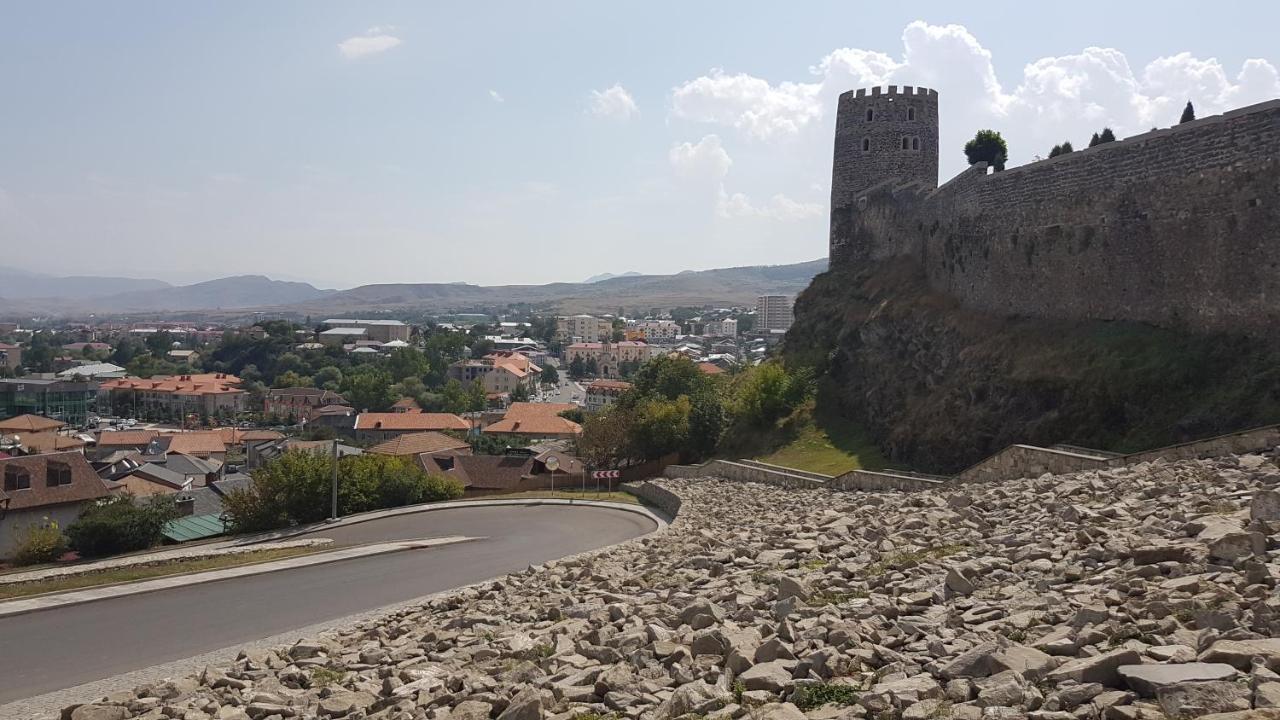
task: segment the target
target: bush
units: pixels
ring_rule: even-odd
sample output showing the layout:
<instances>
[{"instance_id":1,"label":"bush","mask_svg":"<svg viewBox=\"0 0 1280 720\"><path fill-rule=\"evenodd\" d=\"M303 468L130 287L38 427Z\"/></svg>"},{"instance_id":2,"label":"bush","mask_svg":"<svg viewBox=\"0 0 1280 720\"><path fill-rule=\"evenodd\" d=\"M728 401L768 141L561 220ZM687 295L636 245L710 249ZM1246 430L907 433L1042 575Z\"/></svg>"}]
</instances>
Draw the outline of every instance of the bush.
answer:
<instances>
[{"instance_id":1,"label":"bush","mask_svg":"<svg viewBox=\"0 0 1280 720\"><path fill-rule=\"evenodd\" d=\"M171 497L154 497L140 503L131 495L115 496L90 506L66 530L71 547L84 557L98 557L145 549L160 543L162 531L166 523L178 516L176 505Z\"/></svg>"},{"instance_id":2,"label":"bush","mask_svg":"<svg viewBox=\"0 0 1280 720\"><path fill-rule=\"evenodd\" d=\"M12 563L22 566L54 562L67 552L68 544L56 521L52 521L45 517L43 523L31 525L19 532L18 544L11 557Z\"/></svg>"},{"instance_id":3,"label":"bush","mask_svg":"<svg viewBox=\"0 0 1280 720\"><path fill-rule=\"evenodd\" d=\"M223 501L231 528L237 532L257 531L320 521L328 517L331 509L332 460L329 455L304 451L292 451L251 472L253 482L249 488L231 491ZM462 485L452 478L429 475L409 458L367 454L342 458L340 462L338 508L341 515L417 503L454 499L463 495Z\"/></svg>"}]
</instances>

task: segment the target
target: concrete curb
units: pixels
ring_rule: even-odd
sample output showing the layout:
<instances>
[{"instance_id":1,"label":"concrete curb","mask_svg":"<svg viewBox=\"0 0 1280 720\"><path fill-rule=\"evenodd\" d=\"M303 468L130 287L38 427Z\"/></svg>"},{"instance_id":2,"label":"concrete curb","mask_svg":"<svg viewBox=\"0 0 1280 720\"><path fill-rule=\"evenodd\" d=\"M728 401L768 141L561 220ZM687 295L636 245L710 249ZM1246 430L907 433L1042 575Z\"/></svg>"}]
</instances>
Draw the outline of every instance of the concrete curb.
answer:
<instances>
[{"instance_id":1,"label":"concrete curb","mask_svg":"<svg viewBox=\"0 0 1280 720\"><path fill-rule=\"evenodd\" d=\"M478 537L449 536L441 538L429 538L388 542L348 547L332 551L222 569L175 575L140 581L120 583L58 593L46 594L0 602L0 617L8 617L131 595L141 594L285 570L312 566L408 550L423 549L482 539Z\"/></svg>"},{"instance_id":2,"label":"concrete curb","mask_svg":"<svg viewBox=\"0 0 1280 720\"><path fill-rule=\"evenodd\" d=\"M610 508L643 515L657 522L659 531L669 525L669 520L645 505L586 499L536 498L463 500L421 504L383 510L370 511L344 517L332 522L326 521L250 536L231 543L235 545L246 545L278 540L305 534L403 515L451 509L520 505L577 505Z\"/></svg>"}]
</instances>

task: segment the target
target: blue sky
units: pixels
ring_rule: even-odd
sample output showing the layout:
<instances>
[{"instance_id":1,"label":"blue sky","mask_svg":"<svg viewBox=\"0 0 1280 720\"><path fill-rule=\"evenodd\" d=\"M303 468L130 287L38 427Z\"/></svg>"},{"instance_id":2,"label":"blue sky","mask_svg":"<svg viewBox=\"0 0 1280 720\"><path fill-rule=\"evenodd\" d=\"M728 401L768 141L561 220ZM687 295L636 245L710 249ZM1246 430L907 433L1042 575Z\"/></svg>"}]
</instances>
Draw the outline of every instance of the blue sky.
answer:
<instances>
[{"instance_id":1,"label":"blue sky","mask_svg":"<svg viewBox=\"0 0 1280 720\"><path fill-rule=\"evenodd\" d=\"M824 256L834 99L842 90L891 82L940 89L944 180L963 166L962 141L980 127L999 128L1010 141L1012 164L1026 162L1063 139L1083 146L1092 132L1110 124L1122 136L1173 123L1189 97L1203 115L1280 96L1279 3L1180 3L949 3L573 2L416 3L230 2L8 3L0 5L0 234L6 265L59 274L120 274L184 282L254 272L339 288L373 282L474 282L488 284L577 280L599 272L654 272L801 261Z\"/></svg>"}]
</instances>

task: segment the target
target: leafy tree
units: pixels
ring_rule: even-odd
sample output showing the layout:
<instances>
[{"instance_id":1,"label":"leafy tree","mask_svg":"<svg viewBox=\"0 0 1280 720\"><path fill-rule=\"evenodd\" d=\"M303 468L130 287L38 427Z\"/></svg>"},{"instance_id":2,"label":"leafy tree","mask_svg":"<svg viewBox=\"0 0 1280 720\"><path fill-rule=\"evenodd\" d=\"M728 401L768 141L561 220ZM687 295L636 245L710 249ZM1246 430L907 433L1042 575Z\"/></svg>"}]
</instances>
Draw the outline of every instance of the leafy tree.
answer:
<instances>
[{"instance_id":1,"label":"leafy tree","mask_svg":"<svg viewBox=\"0 0 1280 720\"><path fill-rule=\"evenodd\" d=\"M162 330L155 333L150 334L146 339L145 343L150 353L156 357L165 357L169 351L173 349L173 339L169 332Z\"/></svg>"},{"instance_id":2,"label":"leafy tree","mask_svg":"<svg viewBox=\"0 0 1280 720\"><path fill-rule=\"evenodd\" d=\"M665 455L683 451L690 443L692 405L687 395L673 400L654 398L643 400L636 406L631 431L631 448L639 458L646 460L659 458Z\"/></svg>"},{"instance_id":3,"label":"leafy tree","mask_svg":"<svg viewBox=\"0 0 1280 720\"><path fill-rule=\"evenodd\" d=\"M424 354L413 348L406 347L394 349L387 361L386 366L394 380L399 381L411 377L421 378L429 373L431 369L430 361Z\"/></svg>"},{"instance_id":4,"label":"leafy tree","mask_svg":"<svg viewBox=\"0 0 1280 720\"><path fill-rule=\"evenodd\" d=\"M587 376L594 377L598 377L600 373L599 363L595 357L592 356L587 358L584 364L584 371Z\"/></svg>"},{"instance_id":5,"label":"leafy tree","mask_svg":"<svg viewBox=\"0 0 1280 720\"><path fill-rule=\"evenodd\" d=\"M290 372L298 374L309 374L307 365L299 355L293 352L286 352L278 356L274 368L277 375Z\"/></svg>"},{"instance_id":6,"label":"leafy tree","mask_svg":"<svg viewBox=\"0 0 1280 720\"><path fill-rule=\"evenodd\" d=\"M273 386L279 388L311 387L312 383L312 378L299 374L293 370L289 370L277 376Z\"/></svg>"},{"instance_id":7,"label":"leafy tree","mask_svg":"<svg viewBox=\"0 0 1280 720\"><path fill-rule=\"evenodd\" d=\"M530 396L527 387L523 384L519 384L510 392L510 402L529 402Z\"/></svg>"},{"instance_id":8,"label":"leafy tree","mask_svg":"<svg viewBox=\"0 0 1280 720\"><path fill-rule=\"evenodd\" d=\"M370 366L361 366L349 372L342 383L342 394L356 410L385 411L397 400L391 390L392 381L390 374L384 370Z\"/></svg>"},{"instance_id":9,"label":"leafy tree","mask_svg":"<svg viewBox=\"0 0 1280 720\"><path fill-rule=\"evenodd\" d=\"M583 432L578 441L578 452L583 461L590 467L599 468L613 468L620 467L632 458L631 446L632 422L633 413L615 406L583 419Z\"/></svg>"},{"instance_id":10,"label":"leafy tree","mask_svg":"<svg viewBox=\"0 0 1280 720\"><path fill-rule=\"evenodd\" d=\"M467 403L466 407L467 411L482 411L486 409L487 405L487 395L483 383L477 381L472 383L467 389Z\"/></svg>"},{"instance_id":11,"label":"leafy tree","mask_svg":"<svg viewBox=\"0 0 1280 720\"><path fill-rule=\"evenodd\" d=\"M52 372L56 354L48 332L37 332L32 335L30 343L23 355L24 365L36 372Z\"/></svg>"},{"instance_id":12,"label":"leafy tree","mask_svg":"<svg viewBox=\"0 0 1280 720\"><path fill-rule=\"evenodd\" d=\"M978 131L973 138L965 144L964 149L967 158L970 165L985 161L997 171L1004 171L1008 155L1007 144L999 132L987 129Z\"/></svg>"},{"instance_id":13,"label":"leafy tree","mask_svg":"<svg viewBox=\"0 0 1280 720\"><path fill-rule=\"evenodd\" d=\"M340 389L343 379L343 373L337 366L329 365L319 369L312 378L313 383L316 387L336 391Z\"/></svg>"},{"instance_id":14,"label":"leafy tree","mask_svg":"<svg viewBox=\"0 0 1280 720\"><path fill-rule=\"evenodd\" d=\"M559 412L557 416L564 418L581 425L585 422L586 415L580 407L575 407Z\"/></svg>"},{"instance_id":15,"label":"leafy tree","mask_svg":"<svg viewBox=\"0 0 1280 720\"><path fill-rule=\"evenodd\" d=\"M1185 123L1196 119L1195 111L1192 102L1188 99L1180 118L1179 124Z\"/></svg>"},{"instance_id":16,"label":"leafy tree","mask_svg":"<svg viewBox=\"0 0 1280 720\"><path fill-rule=\"evenodd\" d=\"M459 413L466 412L468 408L469 400L468 394L459 381L455 379L450 379L444 386L442 394L442 406L444 411L450 413Z\"/></svg>"},{"instance_id":17,"label":"leafy tree","mask_svg":"<svg viewBox=\"0 0 1280 720\"><path fill-rule=\"evenodd\" d=\"M569 364L568 372L570 377L576 380L585 377L586 371L586 365L581 355L575 357Z\"/></svg>"},{"instance_id":18,"label":"leafy tree","mask_svg":"<svg viewBox=\"0 0 1280 720\"><path fill-rule=\"evenodd\" d=\"M476 358L480 358L493 352L495 346L493 341L483 338L475 339L470 347L471 351L471 357Z\"/></svg>"},{"instance_id":19,"label":"leafy tree","mask_svg":"<svg viewBox=\"0 0 1280 720\"><path fill-rule=\"evenodd\" d=\"M139 352L138 345L133 339L126 336L121 338L117 343L109 359L113 363L122 367L126 367L134 358Z\"/></svg>"},{"instance_id":20,"label":"leafy tree","mask_svg":"<svg viewBox=\"0 0 1280 720\"><path fill-rule=\"evenodd\" d=\"M766 362L751 368L736 378L733 390L732 411L735 421L750 427L767 427L789 414L811 394L813 385L812 372L805 370L789 372L779 362Z\"/></svg>"},{"instance_id":21,"label":"leafy tree","mask_svg":"<svg viewBox=\"0 0 1280 720\"><path fill-rule=\"evenodd\" d=\"M540 380L542 383L553 384L558 384L559 380L559 372L555 366L549 364L541 370Z\"/></svg>"},{"instance_id":22,"label":"leafy tree","mask_svg":"<svg viewBox=\"0 0 1280 720\"><path fill-rule=\"evenodd\" d=\"M621 329L614 329L611 334L611 338L613 342L620 342L626 339L625 332Z\"/></svg>"},{"instance_id":23,"label":"leafy tree","mask_svg":"<svg viewBox=\"0 0 1280 720\"><path fill-rule=\"evenodd\" d=\"M179 515L172 496L154 496L141 503L129 495L117 495L87 507L75 521L67 527L66 534L71 547L84 557L98 557L145 549L158 544L165 524Z\"/></svg>"},{"instance_id":24,"label":"leafy tree","mask_svg":"<svg viewBox=\"0 0 1280 720\"><path fill-rule=\"evenodd\" d=\"M654 359L642 366L633 379L633 389L620 397L615 405L625 411L636 411L645 400L654 399L673 401L686 398L689 404L688 429L678 450L691 459L705 457L713 453L724 430L725 416L721 389L714 377L702 372L696 364L683 355L668 355ZM647 458L647 452L640 453Z\"/></svg>"}]
</instances>

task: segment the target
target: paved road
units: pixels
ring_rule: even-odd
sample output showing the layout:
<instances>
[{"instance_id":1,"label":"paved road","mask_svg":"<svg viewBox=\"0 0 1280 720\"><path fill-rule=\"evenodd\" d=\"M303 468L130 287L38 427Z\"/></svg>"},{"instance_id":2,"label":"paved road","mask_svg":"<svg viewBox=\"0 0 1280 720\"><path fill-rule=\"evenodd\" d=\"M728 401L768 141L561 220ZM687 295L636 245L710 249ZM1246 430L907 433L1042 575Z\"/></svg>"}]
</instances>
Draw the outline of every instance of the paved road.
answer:
<instances>
[{"instance_id":1,"label":"paved road","mask_svg":"<svg viewBox=\"0 0 1280 720\"><path fill-rule=\"evenodd\" d=\"M529 565L620 542L655 529L652 521L634 513L604 508L557 506L519 506L452 509L394 517L313 533L346 544L451 535L488 538L434 549L407 551L108 600L0 619L0 704L254 640L502 575Z\"/></svg>"}]
</instances>

